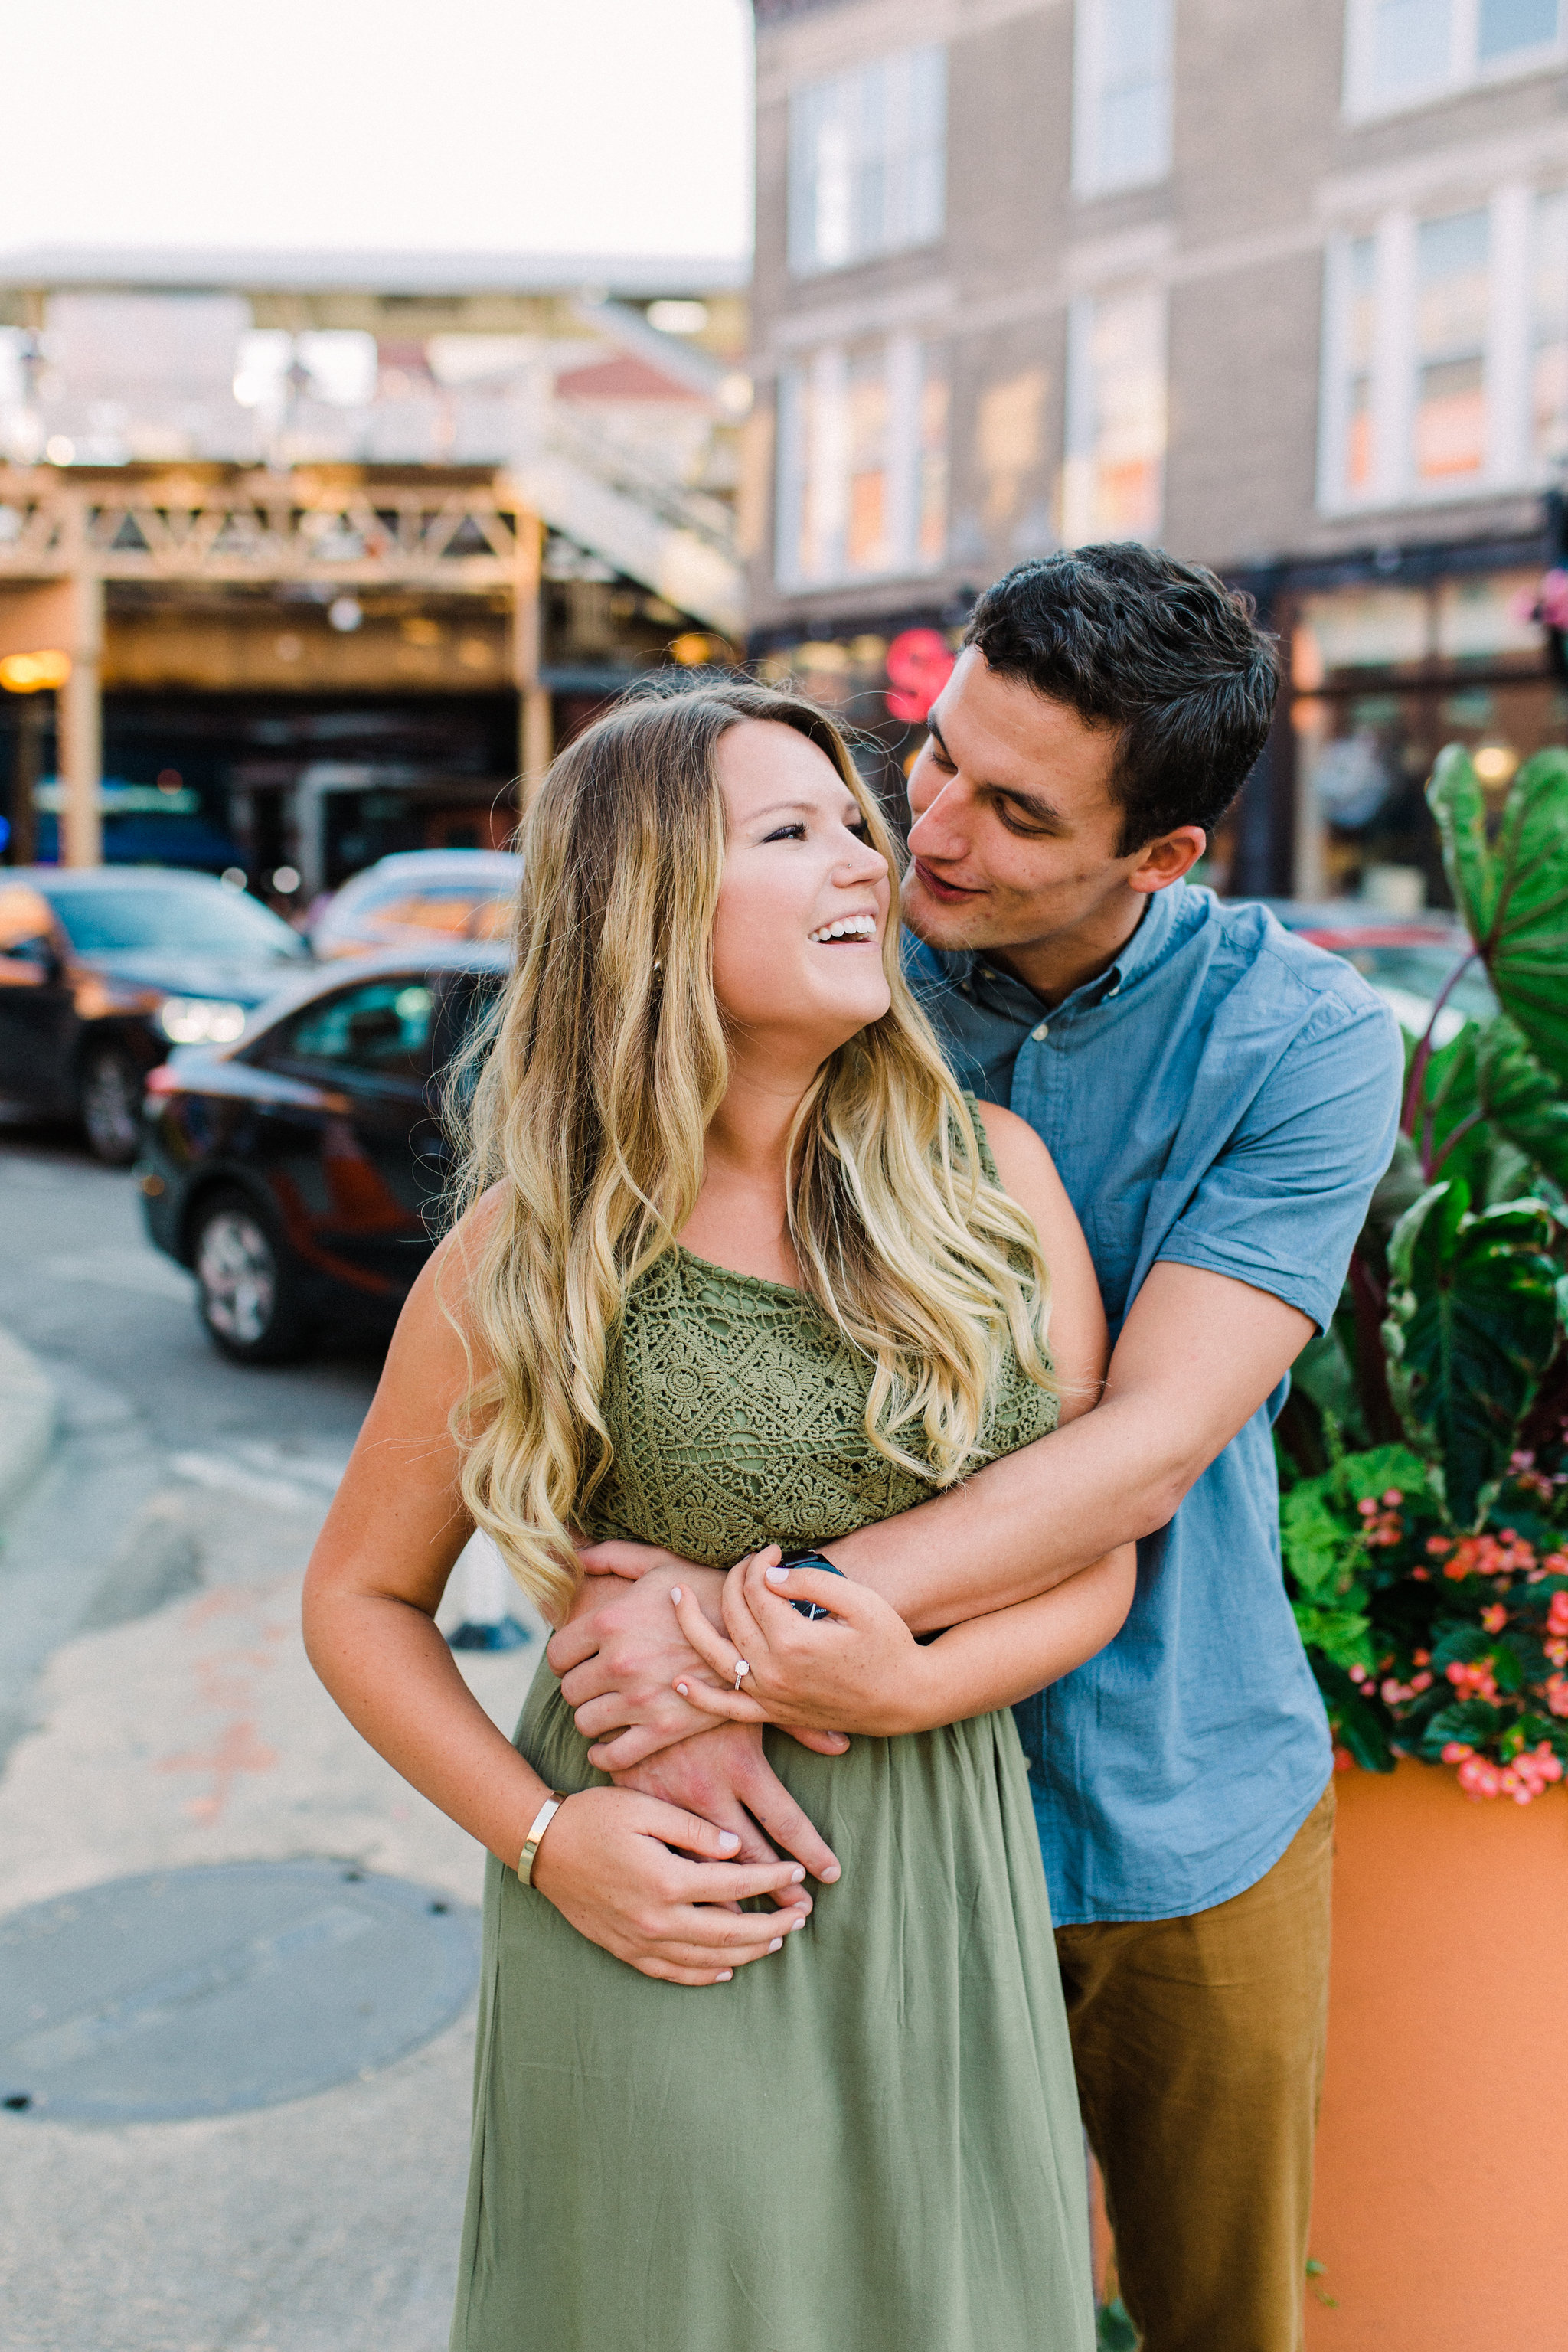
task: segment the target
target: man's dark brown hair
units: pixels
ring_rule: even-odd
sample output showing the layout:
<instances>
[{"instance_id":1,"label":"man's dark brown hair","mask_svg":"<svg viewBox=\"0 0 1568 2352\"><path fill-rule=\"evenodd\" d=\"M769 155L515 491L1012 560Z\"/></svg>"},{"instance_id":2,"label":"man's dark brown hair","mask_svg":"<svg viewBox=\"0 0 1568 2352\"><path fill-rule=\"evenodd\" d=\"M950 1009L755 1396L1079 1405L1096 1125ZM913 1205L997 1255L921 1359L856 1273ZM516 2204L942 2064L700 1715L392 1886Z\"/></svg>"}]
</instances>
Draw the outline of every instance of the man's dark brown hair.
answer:
<instances>
[{"instance_id":1,"label":"man's dark brown hair","mask_svg":"<svg viewBox=\"0 0 1568 2352\"><path fill-rule=\"evenodd\" d=\"M1271 641L1256 626L1252 601L1203 569L1131 542L1089 546L1017 565L992 586L977 604L964 637L999 675L1022 679L1042 696L1069 705L1088 725L1114 730L1120 738L1110 787L1124 814L1117 854L1124 855L1184 824L1215 827L1255 763L1269 731L1280 671Z\"/></svg>"}]
</instances>

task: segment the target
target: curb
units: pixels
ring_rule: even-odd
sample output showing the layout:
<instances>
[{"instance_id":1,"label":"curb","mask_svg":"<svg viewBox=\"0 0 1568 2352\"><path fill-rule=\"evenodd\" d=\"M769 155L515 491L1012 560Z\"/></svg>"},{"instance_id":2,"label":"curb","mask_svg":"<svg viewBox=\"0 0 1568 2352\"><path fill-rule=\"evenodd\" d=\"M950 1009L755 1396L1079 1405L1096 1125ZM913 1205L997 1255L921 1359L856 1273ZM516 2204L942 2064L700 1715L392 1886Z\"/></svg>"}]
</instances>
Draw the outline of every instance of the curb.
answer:
<instances>
[{"instance_id":1,"label":"curb","mask_svg":"<svg viewBox=\"0 0 1568 2352\"><path fill-rule=\"evenodd\" d=\"M34 1356L4 1329L0 1329L0 1522L4 1521L44 1465L51 1448L57 1423L58 1404L55 1388Z\"/></svg>"}]
</instances>

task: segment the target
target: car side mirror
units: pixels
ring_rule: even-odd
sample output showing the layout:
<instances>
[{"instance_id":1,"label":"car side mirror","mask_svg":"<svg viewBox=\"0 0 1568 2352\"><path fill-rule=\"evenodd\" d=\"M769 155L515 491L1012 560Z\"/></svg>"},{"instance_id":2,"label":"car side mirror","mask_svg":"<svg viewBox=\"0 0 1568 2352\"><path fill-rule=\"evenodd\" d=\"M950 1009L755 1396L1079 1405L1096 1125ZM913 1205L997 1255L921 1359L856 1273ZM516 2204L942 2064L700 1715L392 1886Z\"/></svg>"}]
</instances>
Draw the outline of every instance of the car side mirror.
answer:
<instances>
[{"instance_id":1,"label":"car side mirror","mask_svg":"<svg viewBox=\"0 0 1568 2352\"><path fill-rule=\"evenodd\" d=\"M45 980L52 982L59 978L63 970L63 961L55 940L47 934L28 936L0 947L0 953L7 963L37 972Z\"/></svg>"}]
</instances>

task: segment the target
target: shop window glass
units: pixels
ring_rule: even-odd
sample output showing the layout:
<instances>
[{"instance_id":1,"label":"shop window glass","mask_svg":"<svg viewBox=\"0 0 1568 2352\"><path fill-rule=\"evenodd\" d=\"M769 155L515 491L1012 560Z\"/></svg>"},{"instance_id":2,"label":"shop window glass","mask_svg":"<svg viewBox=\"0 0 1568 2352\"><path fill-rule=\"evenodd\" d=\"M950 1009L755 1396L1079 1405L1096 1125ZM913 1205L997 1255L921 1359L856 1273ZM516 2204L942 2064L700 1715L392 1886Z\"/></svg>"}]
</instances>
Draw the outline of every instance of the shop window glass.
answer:
<instances>
[{"instance_id":1,"label":"shop window glass","mask_svg":"<svg viewBox=\"0 0 1568 2352\"><path fill-rule=\"evenodd\" d=\"M1536 198L1532 275L1533 346L1531 359L1532 436L1535 457L1550 467L1568 462L1568 189L1557 189Z\"/></svg>"},{"instance_id":2,"label":"shop window glass","mask_svg":"<svg viewBox=\"0 0 1568 2352\"><path fill-rule=\"evenodd\" d=\"M931 46L881 58L847 74L798 89L790 100L788 251L796 274L811 274L936 241L944 228L946 52Z\"/></svg>"},{"instance_id":3,"label":"shop window glass","mask_svg":"<svg viewBox=\"0 0 1568 2352\"><path fill-rule=\"evenodd\" d=\"M1297 634L1298 661L1305 655L1311 674L1297 682L1315 687L1336 676L1371 668L1397 667L1424 661L1429 651L1428 600L1421 589L1368 588L1307 595L1302 599Z\"/></svg>"},{"instance_id":4,"label":"shop window glass","mask_svg":"<svg viewBox=\"0 0 1568 2352\"><path fill-rule=\"evenodd\" d=\"M1448 580L1440 584L1437 595L1436 649L1441 659L1468 662L1522 659L1538 663L1542 635L1538 625L1526 616L1540 578L1537 571L1523 570Z\"/></svg>"},{"instance_id":5,"label":"shop window glass","mask_svg":"<svg viewBox=\"0 0 1568 2352\"><path fill-rule=\"evenodd\" d=\"M1102 539L1156 540L1162 524L1166 422L1165 313L1163 295L1148 290L1075 302L1069 316L1068 443L1064 484L1063 538L1069 545Z\"/></svg>"},{"instance_id":6,"label":"shop window glass","mask_svg":"<svg viewBox=\"0 0 1568 2352\"><path fill-rule=\"evenodd\" d=\"M1421 223L1416 235L1416 394L1415 428L1415 471L1423 482L1479 474L1486 458L1485 349L1489 302L1488 258L1489 216L1482 209Z\"/></svg>"},{"instance_id":7,"label":"shop window glass","mask_svg":"<svg viewBox=\"0 0 1568 2352\"><path fill-rule=\"evenodd\" d=\"M920 571L942 561L946 534L947 384L936 352L910 338L898 336L878 343L826 347L781 376L776 573L784 587Z\"/></svg>"},{"instance_id":8,"label":"shop window glass","mask_svg":"<svg viewBox=\"0 0 1568 2352\"><path fill-rule=\"evenodd\" d=\"M1075 48L1074 182L1080 193L1094 194L1157 182L1169 173L1172 149L1173 0L1079 0Z\"/></svg>"}]
</instances>

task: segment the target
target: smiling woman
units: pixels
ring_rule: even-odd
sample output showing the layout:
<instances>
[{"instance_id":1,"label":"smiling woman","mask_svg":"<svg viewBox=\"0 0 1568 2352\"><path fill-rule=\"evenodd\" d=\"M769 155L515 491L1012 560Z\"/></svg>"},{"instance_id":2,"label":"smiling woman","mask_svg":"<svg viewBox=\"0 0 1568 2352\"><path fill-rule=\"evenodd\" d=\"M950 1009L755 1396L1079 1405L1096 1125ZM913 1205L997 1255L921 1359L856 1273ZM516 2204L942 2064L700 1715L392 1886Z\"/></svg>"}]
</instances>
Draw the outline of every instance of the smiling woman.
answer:
<instances>
[{"instance_id":1,"label":"smiling woman","mask_svg":"<svg viewBox=\"0 0 1568 2352\"><path fill-rule=\"evenodd\" d=\"M891 1602L836 1575L807 1576L810 1620L761 1590L750 1648L721 1653L725 1690L750 1712L779 1688L780 1615L815 1645L794 1663L817 1687L766 1751L756 1721L715 1725L698 1691L667 1681L670 1748L732 1759L745 1796L670 1785L670 1757L606 1761L590 1742L627 1727L620 1692L574 1695L568 1660L545 1658L510 1748L462 1685L431 1618L455 1556L476 1524L558 1622L578 1598L578 1539L679 1553L680 1595L740 1592L741 1559L780 1537L798 1555L926 1499L1093 1402L1105 1329L1083 1240L1043 1149L1019 1120L960 1095L900 972L888 833L835 728L812 706L744 685L633 694L558 757L530 807L513 967L476 1092L463 1214L405 1309L381 1391L310 1570L306 1637L323 1680L381 1751L490 1846L476 2133L453 2346L475 2352L771 2352L781 2344L959 2352L1087 2352L1092 2338L1081 2143L1042 1870L1011 1700L1082 1663L1122 1622L1133 1587L1130 1555L920 1645Z\"/></svg>"}]
</instances>

